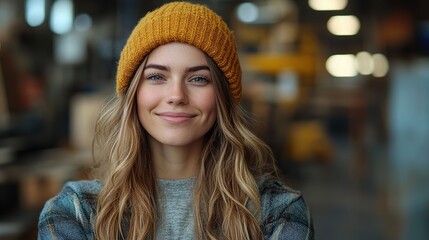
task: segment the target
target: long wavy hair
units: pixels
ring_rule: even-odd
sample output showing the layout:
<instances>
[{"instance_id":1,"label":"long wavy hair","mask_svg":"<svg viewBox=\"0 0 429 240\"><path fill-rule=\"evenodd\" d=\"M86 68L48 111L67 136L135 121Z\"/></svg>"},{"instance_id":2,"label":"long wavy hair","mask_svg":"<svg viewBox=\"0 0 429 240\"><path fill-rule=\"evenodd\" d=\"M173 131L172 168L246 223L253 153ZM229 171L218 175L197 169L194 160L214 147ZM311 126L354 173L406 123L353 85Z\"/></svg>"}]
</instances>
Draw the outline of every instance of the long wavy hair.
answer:
<instances>
[{"instance_id":1,"label":"long wavy hair","mask_svg":"<svg viewBox=\"0 0 429 240\"><path fill-rule=\"evenodd\" d=\"M234 101L223 73L212 59L207 56L216 93L217 118L214 125L206 135L194 192L193 205L197 239L263 239L260 223L260 214L258 180L266 175L274 176L276 172L272 153L269 147L254 134L246 123L248 119L240 105ZM100 164L98 170L99 176L104 185L98 197L97 212L94 226L96 239L154 239L157 225L158 208L156 199L156 179L151 160L151 154L148 139L148 134L140 124L137 113L136 94L146 60L146 58L136 72L129 87L109 102L101 113L97 123L93 147L94 159Z\"/></svg>"}]
</instances>

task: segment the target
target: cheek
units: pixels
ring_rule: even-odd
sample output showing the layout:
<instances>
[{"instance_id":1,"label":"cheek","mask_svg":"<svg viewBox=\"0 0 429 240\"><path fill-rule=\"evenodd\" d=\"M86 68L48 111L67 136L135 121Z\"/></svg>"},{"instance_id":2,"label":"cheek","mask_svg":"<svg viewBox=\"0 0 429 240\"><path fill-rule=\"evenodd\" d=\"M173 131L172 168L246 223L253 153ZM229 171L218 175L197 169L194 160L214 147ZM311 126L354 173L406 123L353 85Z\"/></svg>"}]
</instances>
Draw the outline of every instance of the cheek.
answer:
<instances>
[{"instance_id":1,"label":"cheek","mask_svg":"<svg viewBox=\"0 0 429 240\"><path fill-rule=\"evenodd\" d=\"M150 91L145 88L139 87L136 98L137 104L138 115L141 121L143 116L156 106L157 100L157 94L154 94L154 91Z\"/></svg>"},{"instance_id":2,"label":"cheek","mask_svg":"<svg viewBox=\"0 0 429 240\"><path fill-rule=\"evenodd\" d=\"M203 95L204 97L199 100L199 102L201 109L204 109L211 119L212 118L216 119L216 111L217 113L216 106L216 100L214 92L210 92L208 93Z\"/></svg>"}]
</instances>

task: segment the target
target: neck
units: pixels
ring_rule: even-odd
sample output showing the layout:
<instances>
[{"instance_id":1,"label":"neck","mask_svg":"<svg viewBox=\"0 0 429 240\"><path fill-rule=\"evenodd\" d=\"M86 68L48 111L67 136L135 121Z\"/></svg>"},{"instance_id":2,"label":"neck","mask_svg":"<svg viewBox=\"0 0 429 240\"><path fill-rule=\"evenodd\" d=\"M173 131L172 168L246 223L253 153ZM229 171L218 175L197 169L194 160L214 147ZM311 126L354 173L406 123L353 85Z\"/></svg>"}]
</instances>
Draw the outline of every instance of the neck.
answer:
<instances>
[{"instance_id":1,"label":"neck","mask_svg":"<svg viewBox=\"0 0 429 240\"><path fill-rule=\"evenodd\" d=\"M156 177L162 179L183 179L192 177L197 175L198 167L201 160L202 141L188 146L171 146L162 144L155 140L151 139L150 142L152 157L152 159Z\"/></svg>"}]
</instances>

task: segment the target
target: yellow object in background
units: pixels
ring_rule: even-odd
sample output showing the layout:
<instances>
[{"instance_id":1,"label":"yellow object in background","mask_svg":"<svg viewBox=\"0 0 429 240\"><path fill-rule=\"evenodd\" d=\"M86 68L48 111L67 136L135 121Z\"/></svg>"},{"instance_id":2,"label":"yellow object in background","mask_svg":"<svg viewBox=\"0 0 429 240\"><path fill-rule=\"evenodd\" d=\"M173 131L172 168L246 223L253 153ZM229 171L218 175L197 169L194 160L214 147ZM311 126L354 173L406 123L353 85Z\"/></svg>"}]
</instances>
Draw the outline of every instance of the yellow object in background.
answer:
<instances>
[{"instance_id":1,"label":"yellow object in background","mask_svg":"<svg viewBox=\"0 0 429 240\"><path fill-rule=\"evenodd\" d=\"M327 162L332 159L334 154L332 145L329 139L323 126L320 122L314 121L307 121L303 122L291 123L289 130L288 139L286 143L287 144L288 154L292 160L297 161L306 161Z\"/></svg>"}]
</instances>

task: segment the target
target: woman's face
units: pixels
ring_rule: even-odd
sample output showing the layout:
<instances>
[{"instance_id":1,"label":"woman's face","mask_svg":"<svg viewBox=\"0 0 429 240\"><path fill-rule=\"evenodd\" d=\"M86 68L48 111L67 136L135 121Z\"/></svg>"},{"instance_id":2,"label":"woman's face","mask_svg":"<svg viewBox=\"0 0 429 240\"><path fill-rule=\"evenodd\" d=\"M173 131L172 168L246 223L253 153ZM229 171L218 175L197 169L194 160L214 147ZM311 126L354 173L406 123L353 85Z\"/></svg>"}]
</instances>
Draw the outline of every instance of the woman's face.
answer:
<instances>
[{"instance_id":1,"label":"woman's face","mask_svg":"<svg viewBox=\"0 0 429 240\"><path fill-rule=\"evenodd\" d=\"M140 122L144 128L149 134L152 140L158 141L159 143L172 146L187 146L202 141L204 136L213 125L216 119L216 109L215 90L209 67L204 53L200 50L190 45L181 43L169 43L158 47L149 54L147 60L137 91L137 99L138 117Z\"/></svg>"}]
</instances>

